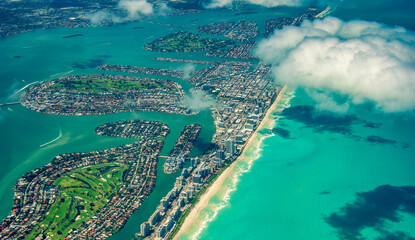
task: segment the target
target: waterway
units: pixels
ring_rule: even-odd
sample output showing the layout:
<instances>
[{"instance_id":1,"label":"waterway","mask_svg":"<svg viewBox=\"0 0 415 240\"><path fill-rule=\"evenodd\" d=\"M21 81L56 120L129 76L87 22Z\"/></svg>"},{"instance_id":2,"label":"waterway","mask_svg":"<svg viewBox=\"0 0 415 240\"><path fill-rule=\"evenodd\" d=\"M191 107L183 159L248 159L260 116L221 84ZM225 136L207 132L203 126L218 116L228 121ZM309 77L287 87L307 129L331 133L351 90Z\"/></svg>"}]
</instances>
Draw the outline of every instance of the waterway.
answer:
<instances>
[{"instance_id":1,"label":"waterway","mask_svg":"<svg viewBox=\"0 0 415 240\"><path fill-rule=\"evenodd\" d=\"M316 130L316 124L312 124L299 117L288 118L277 114L279 135L267 135L260 150L251 150L258 160L241 164L235 178L230 180L202 217L211 220L202 227L194 229L184 239L197 237L203 239L335 239L337 230L325 221L325 217L338 212L343 207L356 200L356 193L372 191L381 185L388 184L395 186L415 185L413 174L415 150L413 115L385 115L366 111L362 109L353 109L351 113L367 121L381 123L380 127L375 129L356 124L349 126L355 134L364 137L375 135L395 142L391 144L360 141L335 132ZM28 84L63 76L82 74L109 73L95 69L97 65L105 63L176 69L182 67L182 63L153 62L152 57L174 57L191 59L214 60L199 53L178 54L146 52L142 47L146 43L181 28L136 22L108 27L81 29L64 29L42 30L17 35L0 40L0 103L18 101L17 92ZM6 217L12 207L13 185L24 173L50 162L54 156L64 153L90 151L108 148L128 143L134 140L99 136L94 134L95 126L109 122L128 119L157 120L165 123L172 129L161 154L166 154L172 147L185 124L200 123L204 129L193 153L194 157L203 152L210 140L215 128L208 109L198 115L185 117L177 115L145 112L123 113L100 116L73 117L48 115L30 111L19 105L0 108L0 218ZM362 3L355 0L342 1L343 7L337 7L332 14L345 19L366 19L401 25L414 30L413 20L414 4L404 0L398 12L388 10L395 8L379 7L372 1ZM200 25L220 20L233 20L244 19L257 21L263 33L266 19L297 14L301 10L286 8L270 9L250 7L239 11L252 13L237 16L227 10L176 17L157 17L154 21L196 28ZM171 189L176 175L164 175L161 161L155 190L125 226L113 239L130 239L139 229L139 225L148 219L163 196ZM309 112L315 104L304 92L298 91L289 95L281 107L305 107ZM414 235L415 219L407 214L402 214L404 221L397 223L386 222L391 230L402 231ZM179 82L187 92L192 85L180 80L172 79ZM72 34L84 34L75 38L61 38ZM394 1L381 0L388 6ZM365 234L374 236L369 228Z\"/></svg>"},{"instance_id":2,"label":"waterway","mask_svg":"<svg viewBox=\"0 0 415 240\"><path fill-rule=\"evenodd\" d=\"M263 129L261 148L249 149L252 160L239 163L219 192L209 203L191 229L179 239L183 240L190 239L264 239L319 240L348 239L371 240L396 239L403 240L415 237L415 217L411 211L396 210L393 205L400 206L399 195L392 190L405 191L415 186L415 178L413 172L415 165L415 116L413 112L397 114L386 114L377 112L364 107L352 107L346 116L317 112L314 107L316 103L301 88L286 95L275 114L275 122L274 133L270 134L270 129ZM347 20L358 19L381 22L385 24L403 26L410 30L415 30L414 20L415 3L406 0L359 1L353 0L329 1L333 5L331 15ZM356 121L348 121L355 117L363 121L370 121L377 124L370 127Z\"/></svg>"},{"instance_id":3,"label":"waterway","mask_svg":"<svg viewBox=\"0 0 415 240\"><path fill-rule=\"evenodd\" d=\"M155 57L167 57L206 60L219 60L214 58L204 57L203 53L158 53L145 51L143 47L145 43L182 29L178 27L169 27L157 24L135 22L108 27L40 30L0 39L0 103L15 102L19 100L20 93L29 85L39 82L59 77L82 74L110 74L135 75L97 70L96 66L104 63L172 69L179 69L185 65L181 63L158 62L151 59ZM99 136L94 134L95 127L108 122L131 119L162 121L170 127L171 131L165 143L162 155L166 155L173 146L180 132L185 125L195 123L202 125L201 135L192 153L193 157L202 154L210 142L215 129L209 109L202 110L200 114L193 116L185 116L147 112L122 113L100 116L58 116L43 114L31 111L19 105L0 107L0 203L0 218L5 218L11 210L14 184L25 173L50 162L54 156L65 153L82 152L109 148L132 142L134 140ZM269 10L259 19L258 14L240 15L224 10L207 13L170 17L158 17L151 20L165 24L174 22L176 26L184 26L196 29L197 26L213 22L219 19L237 21L242 18L254 20L259 20L261 31L265 30L265 19L275 17L292 15L298 13L300 9L287 9L277 12ZM158 177L154 191L121 231L115 235L113 239L130 239L139 229L139 225L147 219L155 209L161 199L172 187L177 174L167 175L162 172L163 159L159 163ZM182 80L165 77L167 79L179 82L188 93L192 85ZM73 34L83 34L75 38L62 38ZM198 64L197 68L206 67Z\"/></svg>"}]
</instances>

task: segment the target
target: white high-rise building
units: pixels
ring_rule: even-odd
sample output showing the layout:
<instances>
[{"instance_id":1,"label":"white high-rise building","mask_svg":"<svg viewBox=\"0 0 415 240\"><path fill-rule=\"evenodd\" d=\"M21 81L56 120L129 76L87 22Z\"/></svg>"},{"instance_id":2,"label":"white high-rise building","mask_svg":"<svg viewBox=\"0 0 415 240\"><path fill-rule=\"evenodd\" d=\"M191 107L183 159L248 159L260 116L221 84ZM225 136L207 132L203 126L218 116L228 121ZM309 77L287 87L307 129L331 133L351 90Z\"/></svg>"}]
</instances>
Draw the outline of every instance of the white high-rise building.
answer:
<instances>
[{"instance_id":1,"label":"white high-rise building","mask_svg":"<svg viewBox=\"0 0 415 240\"><path fill-rule=\"evenodd\" d=\"M233 156L235 154L236 150L235 143L233 139L228 139L226 142L226 152L228 156Z\"/></svg>"}]
</instances>

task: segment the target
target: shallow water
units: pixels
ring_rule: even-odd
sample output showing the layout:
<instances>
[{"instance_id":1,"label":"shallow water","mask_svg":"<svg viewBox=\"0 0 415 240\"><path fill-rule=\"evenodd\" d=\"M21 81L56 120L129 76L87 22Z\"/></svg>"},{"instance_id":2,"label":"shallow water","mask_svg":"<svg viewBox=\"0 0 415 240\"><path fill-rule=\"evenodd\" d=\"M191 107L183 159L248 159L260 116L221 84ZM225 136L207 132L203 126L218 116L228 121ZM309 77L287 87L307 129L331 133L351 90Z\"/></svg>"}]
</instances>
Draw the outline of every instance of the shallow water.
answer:
<instances>
[{"instance_id":1,"label":"shallow water","mask_svg":"<svg viewBox=\"0 0 415 240\"><path fill-rule=\"evenodd\" d=\"M415 149L413 115L384 115L354 108L351 113L360 119L383 124L377 128L367 127L363 124L330 116L331 128L324 128L319 118L308 119L289 111L275 117L280 117L273 135L267 135L260 149L254 148L249 151L254 158L239 163L234 173L201 216L200 223L205 226L195 226L182 239L192 238L197 232L200 239L336 239L337 231L345 228L333 220L340 209L356 201L358 192L380 193L374 189L382 185L403 186L415 184L413 174ZM64 29L42 30L0 39L0 103L18 100L18 90L31 83L68 75L100 73L105 73L94 68L99 64L106 63L178 69L183 64L152 61L153 56L208 59L197 52L189 55L146 52L142 48L145 42L181 29L145 23L130 23L109 27L78 29ZM123 113L104 116L76 117L54 116L36 113L17 105L0 109L0 202L0 216L5 218L11 209L14 184L24 173L47 163L56 155L69 152L81 152L108 148L131 142L132 140L98 136L93 133L94 128L103 123L125 119L163 120L171 129L171 133L167 139L163 153L168 153L184 125L197 122L203 126L202 135L193 154L197 155L203 152L214 131L213 120L207 110L196 116L187 117L160 113ZM357 18L401 25L414 29L413 13L414 3L402 1L405 7L388 7L371 6L366 2L362 5L354 0L345 0L331 14L348 20ZM193 27L219 20L237 20L241 18L258 21L262 32L267 18L292 15L299 9L274 9L252 8L259 13L239 16L223 11L175 17L174 24ZM173 186L175 175L164 175L160 166L155 190L120 232L112 239L130 239L139 229L139 225L148 219L160 200ZM396 223L384 219L385 230L400 231L415 235L411 226L415 226L414 217L402 212L398 212L403 221ZM313 102L300 90L290 102L292 109L299 109L313 113ZM361 234L372 240L378 233L372 228L363 228ZM157 22L168 23L173 21L172 17L156 18ZM82 37L62 39L62 35L83 34ZM184 81L172 79L181 83L187 92L192 86ZM346 129L357 136L344 135ZM61 137L52 143L41 146L57 138L62 133ZM286 107L287 102L281 102L280 108ZM388 1L385 6L393 5L393 1ZM341 128L337 128L332 125L340 124ZM132 29L139 26L145 29Z\"/></svg>"},{"instance_id":2,"label":"shallow water","mask_svg":"<svg viewBox=\"0 0 415 240\"><path fill-rule=\"evenodd\" d=\"M375 130L360 123L354 123L344 126L351 129L352 133L364 138L377 135L385 141L371 142L346 135L343 131L321 128L318 118L313 119L314 123L309 120L283 112L276 115L281 117L275 126L289 131L289 138L286 134L272 136L264 140L259 158L250 165L242 165L235 173L237 185L229 183L221 192L231 191L230 198L218 194L204 214L211 216L218 215L198 237L202 239L338 239L337 231L346 228L342 221L351 221L362 228L365 239L376 239L380 233L371 226L365 226L364 221L368 210L363 208L355 212L349 212L359 205L354 203L357 198L356 193L367 192L374 193L376 188L382 185L401 186L414 186L415 180L412 170L415 166L413 158L415 151L415 142L413 138L415 116L383 116L378 114L355 112L359 118L383 124ZM381 195L374 199L366 198L367 206L379 204L379 208L370 214L374 219L384 223L384 227L376 226L385 231L393 231L400 230L414 237L415 218L404 211L395 211L380 203L388 197ZM314 105L304 92L298 91L290 104L290 109ZM387 213L400 215L402 221L393 222L382 217L382 212L391 210ZM200 228L196 228L182 239L192 239ZM346 214L347 218L335 220L339 213ZM326 117L339 123L342 119ZM206 216L201 216L200 221L206 220ZM224 208L217 214L214 210ZM342 210L348 203L351 207ZM362 215L353 216L353 213Z\"/></svg>"}]
</instances>

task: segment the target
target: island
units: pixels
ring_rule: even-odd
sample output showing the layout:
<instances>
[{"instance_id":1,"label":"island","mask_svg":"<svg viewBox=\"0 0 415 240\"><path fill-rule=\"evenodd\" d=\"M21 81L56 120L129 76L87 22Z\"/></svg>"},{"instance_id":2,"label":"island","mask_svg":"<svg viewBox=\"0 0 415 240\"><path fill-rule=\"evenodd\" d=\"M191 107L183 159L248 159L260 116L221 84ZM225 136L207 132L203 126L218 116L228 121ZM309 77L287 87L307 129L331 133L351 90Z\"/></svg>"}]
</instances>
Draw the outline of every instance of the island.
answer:
<instances>
[{"instance_id":1,"label":"island","mask_svg":"<svg viewBox=\"0 0 415 240\"><path fill-rule=\"evenodd\" d=\"M170 174L175 172L181 169L192 149L199 136L200 132L202 128L199 124L192 124L184 127L180 134L180 136L172 150L170 151L169 155L166 160L164 166L164 172Z\"/></svg>"},{"instance_id":2,"label":"island","mask_svg":"<svg viewBox=\"0 0 415 240\"><path fill-rule=\"evenodd\" d=\"M21 97L21 101L22 105L32 110L45 113L60 115L89 115L106 114L120 112L143 111L154 111L181 114L190 114L191 110L185 107L182 102L184 96L184 92L181 86L177 83L173 81L164 80L111 75L77 75L43 82L40 84L31 86Z\"/></svg>"},{"instance_id":3,"label":"island","mask_svg":"<svg viewBox=\"0 0 415 240\"><path fill-rule=\"evenodd\" d=\"M91 21L95 14L99 14L103 12L112 15L129 22L136 20L136 18L129 18L128 13L119 7L118 0L79 0L57 1L49 0L23 1L12 0L8 1L0 1L0 37L4 37L39 29L46 29L63 27L66 28L81 28L97 26L106 26L116 24L110 18L103 18L98 21ZM195 5L182 8L183 2L166 2L171 10L168 15L182 15L198 13L204 11ZM136 27L133 29L142 29L142 27Z\"/></svg>"},{"instance_id":4,"label":"island","mask_svg":"<svg viewBox=\"0 0 415 240\"><path fill-rule=\"evenodd\" d=\"M229 22L220 22L212 23L198 27L198 31L202 33L210 34L215 35L221 35L226 33L235 23L236 22L227 21Z\"/></svg>"},{"instance_id":5,"label":"island","mask_svg":"<svg viewBox=\"0 0 415 240\"><path fill-rule=\"evenodd\" d=\"M240 20L237 24L233 26L229 32L225 34L225 37L227 37L232 39L236 41L245 42L251 41L256 38L259 34L259 30L258 25L254 22L244 20Z\"/></svg>"},{"instance_id":6,"label":"island","mask_svg":"<svg viewBox=\"0 0 415 240\"><path fill-rule=\"evenodd\" d=\"M245 20L241 20L237 23L228 21L229 22L218 22L205 25L198 27L198 31L203 33L217 35L222 35L233 40L241 42L246 42L251 41L259 35L259 29L257 23L250 21Z\"/></svg>"},{"instance_id":7,"label":"island","mask_svg":"<svg viewBox=\"0 0 415 240\"><path fill-rule=\"evenodd\" d=\"M152 42L145 45L144 47L146 50L160 52L190 52L205 51L217 49L225 47L233 44L233 41L220 39L206 38L202 37L200 34L196 34L184 31L178 31L180 32L170 34L164 37L157 39Z\"/></svg>"},{"instance_id":8,"label":"island","mask_svg":"<svg viewBox=\"0 0 415 240\"><path fill-rule=\"evenodd\" d=\"M306 19L311 19L317 18L322 15L319 14L324 14L324 12L329 11L329 7L325 9L324 10L320 8L310 8L299 15L300 16L294 17L281 17L267 20L266 25L265 34L263 36L268 37L273 33L275 29L281 29L287 25L298 26Z\"/></svg>"},{"instance_id":9,"label":"island","mask_svg":"<svg viewBox=\"0 0 415 240\"><path fill-rule=\"evenodd\" d=\"M95 130L96 135L108 136L126 138L151 139L153 140L164 141L170 131L167 125L160 122L140 120L126 120L113 123L109 123L99 126Z\"/></svg>"},{"instance_id":10,"label":"island","mask_svg":"<svg viewBox=\"0 0 415 240\"><path fill-rule=\"evenodd\" d=\"M256 46L256 42L247 42L249 43L244 43L236 45L226 49L217 50L205 53L206 56L211 57L229 58L242 59L247 59L251 60L257 58L253 56L252 52L253 50Z\"/></svg>"},{"instance_id":11,"label":"island","mask_svg":"<svg viewBox=\"0 0 415 240\"><path fill-rule=\"evenodd\" d=\"M193 86L193 90L209 94L216 101L209 107L216 128L208 150L199 156L190 159L189 155L201 131L201 125L191 124L184 128L168 156L159 156L169 129L164 123L141 120L127 120L101 125L94 130L96 134L108 137L134 138L134 143L104 150L81 153L62 154L54 158L51 163L28 173L16 182L13 208L10 214L0 225L0 238L7 239L25 238L74 239L104 239L118 231L151 192L155 184L159 157L167 158L164 167L166 174L181 170L172 187L148 219L141 225L136 239L176 239L198 213L221 184L255 138L266 120L272 120L272 112L287 87L277 85L270 74L271 66L251 58L250 51L258 34L258 27L256 23L243 20L235 24L225 23L199 28L214 34L219 33L240 42L239 45L229 47L234 41L204 38L200 35L183 31L171 34L146 45L147 49L152 51L183 52L212 50L228 46L224 54L216 53L218 57L248 59L244 61L230 60L213 61L187 58L154 57L157 61L200 64L204 66L185 79ZM69 115L90 115L134 111L153 111L186 115L196 114L183 105L185 93L180 84L166 80L125 76L96 74L72 76L41 82L26 89L21 98L22 105L32 110L48 114ZM102 65L98 69L151 75L180 76L179 71L134 66ZM280 24L296 24L317 14L313 9L285 22L281 18L274 24L267 25L268 31ZM182 164L189 159L190 164ZM212 184L217 187L209 188Z\"/></svg>"},{"instance_id":12,"label":"island","mask_svg":"<svg viewBox=\"0 0 415 240\"><path fill-rule=\"evenodd\" d=\"M13 210L7 218L0 225L0 239L35 239L39 238L58 239L103 239L117 232L126 222L134 211L139 208L143 200L149 196L155 186L158 157L163 145L163 140L169 132L169 128L163 123L137 120L124 122L110 123L97 127L95 132L100 135L132 137L139 139L137 142L105 150L82 153L63 154L55 157L52 162L30 172L18 180L15 189ZM122 134L127 128L135 134L126 136Z\"/></svg>"},{"instance_id":13,"label":"island","mask_svg":"<svg viewBox=\"0 0 415 240\"><path fill-rule=\"evenodd\" d=\"M109 71L114 71L123 72L134 73L152 75L166 76L170 77L179 78L183 78L184 74L183 71L175 70L164 69L160 69L144 67L129 66L112 64L105 64L97 67L97 69Z\"/></svg>"}]
</instances>

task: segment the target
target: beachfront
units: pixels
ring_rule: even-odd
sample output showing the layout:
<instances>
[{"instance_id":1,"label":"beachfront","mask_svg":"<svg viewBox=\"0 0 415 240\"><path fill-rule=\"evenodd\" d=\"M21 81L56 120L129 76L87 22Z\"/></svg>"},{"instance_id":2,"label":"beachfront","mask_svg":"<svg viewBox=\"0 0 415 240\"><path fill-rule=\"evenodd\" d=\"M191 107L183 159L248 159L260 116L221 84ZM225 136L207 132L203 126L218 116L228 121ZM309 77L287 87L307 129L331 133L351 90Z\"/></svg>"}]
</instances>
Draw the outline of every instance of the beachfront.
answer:
<instances>
[{"instance_id":1,"label":"beachfront","mask_svg":"<svg viewBox=\"0 0 415 240\"><path fill-rule=\"evenodd\" d=\"M259 147L258 131L268 126L274 121L270 116L275 110L279 102L287 89L287 84L281 90L278 96L271 106L268 110L264 118L253 134L249 140L246 144L243 151L239 157L226 169L220 175L208 188L202 196L201 196L199 201L195 204L183 223L178 232L173 239L179 239L181 235L187 232L193 224L198 224L198 219L201 213L208 205L213 196L217 194L222 187L225 181L232 173L234 168L241 160L246 159L245 153L249 148L254 146Z\"/></svg>"}]
</instances>

